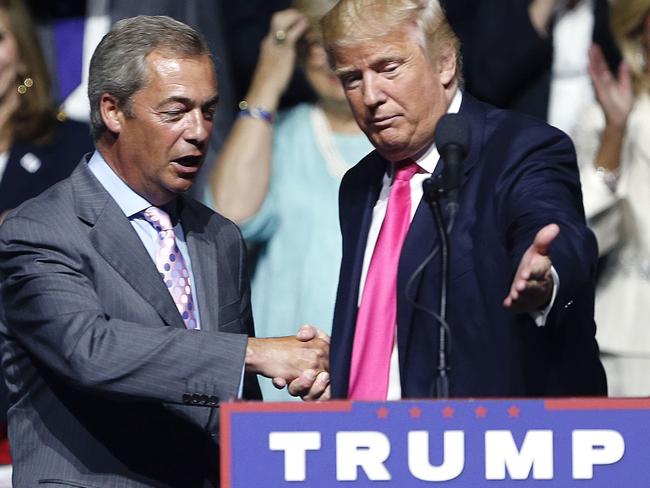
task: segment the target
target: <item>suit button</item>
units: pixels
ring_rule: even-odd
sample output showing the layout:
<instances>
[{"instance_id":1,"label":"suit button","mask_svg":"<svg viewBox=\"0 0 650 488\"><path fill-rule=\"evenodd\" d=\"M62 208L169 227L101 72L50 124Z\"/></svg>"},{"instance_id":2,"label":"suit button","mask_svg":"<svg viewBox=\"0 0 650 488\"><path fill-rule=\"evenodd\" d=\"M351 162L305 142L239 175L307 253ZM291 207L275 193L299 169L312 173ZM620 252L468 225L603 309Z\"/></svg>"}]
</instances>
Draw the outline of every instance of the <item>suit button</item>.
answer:
<instances>
[{"instance_id":1,"label":"suit button","mask_svg":"<svg viewBox=\"0 0 650 488\"><path fill-rule=\"evenodd\" d=\"M210 401L212 405L218 405L219 399L217 396L213 395L212 394L209 398Z\"/></svg>"},{"instance_id":2,"label":"suit button","mask_svg":"<svg viewBox=\"0 0 650 488\"><path fill-rule=\"evenodd\" d=\"M187 394L183 394L182 396L182 400L184 404L188 404L191 403L191 395Z\"/></svg>"}]
</instances>

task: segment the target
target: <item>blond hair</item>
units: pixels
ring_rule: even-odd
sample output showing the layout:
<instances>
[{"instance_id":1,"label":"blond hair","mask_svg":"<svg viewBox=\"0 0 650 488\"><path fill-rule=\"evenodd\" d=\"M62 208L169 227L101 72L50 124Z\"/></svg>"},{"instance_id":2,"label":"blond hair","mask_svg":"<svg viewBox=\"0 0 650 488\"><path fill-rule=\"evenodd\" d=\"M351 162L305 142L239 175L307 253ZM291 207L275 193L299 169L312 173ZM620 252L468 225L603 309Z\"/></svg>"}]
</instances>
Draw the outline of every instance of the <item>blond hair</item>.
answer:
<instances>
[{"instance_id":1,"label":"blond hair","mask_svg":"<svg viewBox=\"0 0 650 488\"><path fill-rule=\"evenodd\" d=\"M299 10L307 19L310 25L310 29L320 33L320 20L337 4L337 0L294 0L292 3L293 8Z\"/></svg>"},{"instance_id":2,"label":"blond hair","mask_svg":"<svg viewBox=\"0 0 650 488\"><path fill-rule=\"evenodd\" d=\"M643 24L650 13L650 0L614 0L611 9L611 29L625 61L629 65L633 80L636 93L650 91L650 77L647 70L647 62L645 48L642 41Z\"/></svg>"},{"instance_id":3,"label":"blond hair","mask_svg":"<svg viewBox=\"0 0 650 488\"><path fill-rule=\"evenodd\" d=\"M321 24L326 50L331 54L336 48L353 45L358 43L383 37L386 33L401 29L410 24L415 27L419 42L431 60L436 60L441 47L448 43L456 53L456 77L461 83L462 63L460 49L460 41L447 20L442 8L437 0L342 0L321 20Z\"/></svg>"}]
</instances>

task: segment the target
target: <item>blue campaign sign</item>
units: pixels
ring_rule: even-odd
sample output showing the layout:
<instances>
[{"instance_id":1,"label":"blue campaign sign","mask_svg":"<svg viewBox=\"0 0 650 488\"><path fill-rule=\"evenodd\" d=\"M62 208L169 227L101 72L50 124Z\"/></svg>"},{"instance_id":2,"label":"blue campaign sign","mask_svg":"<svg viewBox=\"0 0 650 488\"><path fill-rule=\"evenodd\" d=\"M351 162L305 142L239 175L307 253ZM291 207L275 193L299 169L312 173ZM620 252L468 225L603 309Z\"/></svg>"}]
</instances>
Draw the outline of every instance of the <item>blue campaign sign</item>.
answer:
<instances>
[{"instance_id":1,"label":"blue campaign sign","mask_svg":"<svg viewBox=\"0 0 650 488\"><path fill-rule=\"evenodd\" d=\"M230 403L221 406L221 488L279 487L327 487L356 485L360 487L387 486L420 487L442 482L448 487L522 486L611 488L622 483L627 487L650 487L650 399L576 399L534 400L512 399L508 400L430 400L374 403L336 401L313 404L281 403Z\"/></svg>"}]
</instances>

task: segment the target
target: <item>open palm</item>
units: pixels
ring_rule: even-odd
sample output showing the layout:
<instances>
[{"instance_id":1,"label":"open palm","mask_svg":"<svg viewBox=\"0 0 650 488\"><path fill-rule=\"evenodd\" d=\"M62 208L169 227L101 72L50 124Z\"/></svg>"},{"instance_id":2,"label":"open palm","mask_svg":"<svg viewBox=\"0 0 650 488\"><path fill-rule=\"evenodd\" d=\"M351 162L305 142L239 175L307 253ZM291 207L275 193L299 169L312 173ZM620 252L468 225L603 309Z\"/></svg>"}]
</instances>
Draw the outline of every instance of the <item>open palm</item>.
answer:
<instances>
[{"instance_id":1,"label":"open palm","mask_svg":"<svg viewBox=\"0 0 650 488\"><path fill-rule=\"evenodd\" d=\"M634 104L634 97L631 74L628 65L621 61L616 78L610 71L600 47L594 44L589 50L589 72L597 98L604 112L608 123L623 129Z\"/></svg>"}]
</instances>

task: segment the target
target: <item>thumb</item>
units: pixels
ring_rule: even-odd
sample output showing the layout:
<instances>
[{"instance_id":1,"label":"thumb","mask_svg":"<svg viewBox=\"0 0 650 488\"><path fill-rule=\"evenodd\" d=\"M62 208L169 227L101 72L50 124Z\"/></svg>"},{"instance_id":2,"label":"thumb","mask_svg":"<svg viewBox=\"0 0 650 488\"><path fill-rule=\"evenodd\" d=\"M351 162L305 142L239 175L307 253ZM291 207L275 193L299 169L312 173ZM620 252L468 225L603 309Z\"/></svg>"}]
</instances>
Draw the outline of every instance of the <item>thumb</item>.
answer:
<instances>
[{"instance_id":1,"label":"thumb","mask_svg":"<svg viewBox=\"0 0 650 488\"><path fill-rule=\"evenodd\" d=\"M330 344L330 337L327 333L320 329L310 324L306 324L301 326L296 335L297 339L303 342L306 342L316 338L324 341Z\"/></svg>"},{"instance_id":2,"label":"thumb","mask_svg":"<svg viewBox=\"0 0 650 488\"><path fill-rule=\"evenodd\" d=\"M549 224L538 231L535 237L533 244L533 251L541 255L547 256L550 250L550 246L554 239L559 235L560 229L557 224Z\"/></svg>"},{"instance_id":3,"label":"thumb","mask_svg":"<svg viewBox=\"0 0 650 488\"><path fill-rule=\"evenodd\" d=\"M306 324L302 325L298 331L296 336L298 340L305 342L309 341L317 337L318 333L318 329L310 325Z\"/></svg>"}]
</instances>

